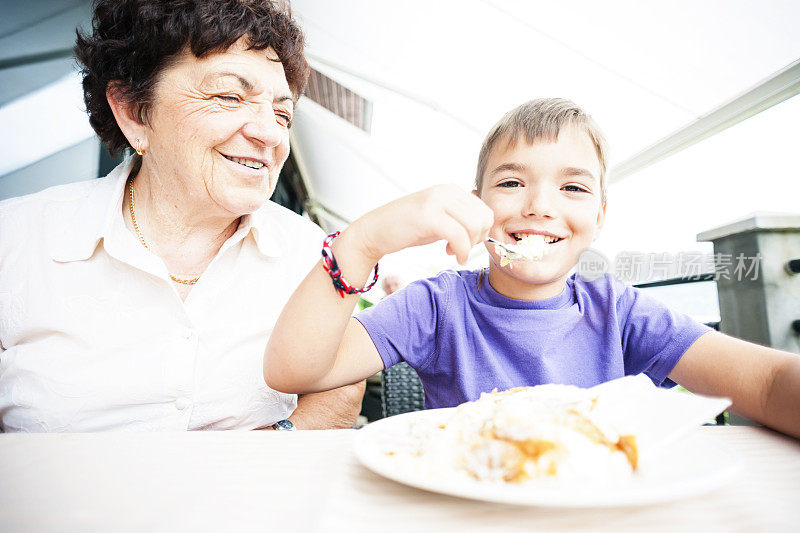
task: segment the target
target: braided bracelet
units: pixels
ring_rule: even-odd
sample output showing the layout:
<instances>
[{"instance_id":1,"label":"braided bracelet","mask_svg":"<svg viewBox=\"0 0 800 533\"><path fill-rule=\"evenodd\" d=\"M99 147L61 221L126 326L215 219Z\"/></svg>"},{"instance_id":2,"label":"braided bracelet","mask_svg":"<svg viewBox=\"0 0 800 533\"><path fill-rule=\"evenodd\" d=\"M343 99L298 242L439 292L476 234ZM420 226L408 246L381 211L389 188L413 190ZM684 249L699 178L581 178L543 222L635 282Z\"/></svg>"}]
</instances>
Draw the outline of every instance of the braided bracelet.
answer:
<instances>
[{"instance_id":1,"label":"braided bracelet","mask_svg":"<svg viewBox=\"0 0 800 533\"><path fill-rule=\"evenodd\" d=\"M374 286L378 279L378 264L376 264L373 270L373 277L371 282L363 288L353 288L342 276L341 271L330 247L332 242L341 233L337 231L324 238L322 252L323 262L323 266L325 270L331 278L334 286L341 297L344 298L346 294L359 294L367 292Z\"/></svg>"}]
</instances>

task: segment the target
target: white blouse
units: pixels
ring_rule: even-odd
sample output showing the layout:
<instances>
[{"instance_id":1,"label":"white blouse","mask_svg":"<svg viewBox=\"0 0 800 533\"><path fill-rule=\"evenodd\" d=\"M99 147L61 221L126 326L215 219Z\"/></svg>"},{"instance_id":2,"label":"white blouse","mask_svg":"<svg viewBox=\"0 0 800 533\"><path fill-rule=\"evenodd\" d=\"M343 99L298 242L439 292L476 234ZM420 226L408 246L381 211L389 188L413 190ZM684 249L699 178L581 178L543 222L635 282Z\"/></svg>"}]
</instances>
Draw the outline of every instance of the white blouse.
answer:
<instances>
[{"instance_id":1,"label":"white blouse","mask_svg":"<svg viewBox=\"0 0 800 533\"><path fill-rule=\"evenodd\" d=\"M323 234L315 224L271 202L243 219L236 233L227 240L184 302L170 283L164 262L141 245L124 224L122 206L125 184L135 158L128 158L105 178L54 187L36 194L0 202L0 423L4 431L52 431L249 429L267 426L290 415L296 406L296 396L272 391L263 381L262 361L267 340L284 304L320 256Z\"/></svg>"}]
</instances>

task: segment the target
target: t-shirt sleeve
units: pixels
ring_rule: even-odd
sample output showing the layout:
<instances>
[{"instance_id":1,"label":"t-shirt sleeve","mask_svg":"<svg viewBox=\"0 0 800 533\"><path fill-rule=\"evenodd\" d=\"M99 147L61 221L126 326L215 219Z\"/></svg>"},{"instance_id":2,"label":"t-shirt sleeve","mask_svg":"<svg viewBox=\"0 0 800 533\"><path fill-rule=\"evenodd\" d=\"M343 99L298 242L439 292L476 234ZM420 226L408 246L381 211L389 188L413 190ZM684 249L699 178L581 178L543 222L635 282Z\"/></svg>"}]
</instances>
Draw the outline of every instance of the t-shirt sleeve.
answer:
<instances>
[{"instance_id":1,"label":"t-shirt sleeve","mask_svg":"<svg viewBox=\"0 0 800 533\"><path fill-rule=\"evenodd\" d=\"M418 369L424 366L435 352L438 326L438 307L443 299L447 299L447 292L443 286L444 282L441 277L416 281L386 298L375 305L360 312L356 317L369 334L387 368L402 361L406 361L413 368Z\"/></svg>"},{"instance_id":2,"label":"t-shirt sleeve","mask_svg":"<svg viewBox=\"0 0 800 533\"><path fill-rule=\"evenodd\" d=\"M702 335L711 329L686 315L672 310L660 301L638 289L616 282L620 295L616 302L622 338L626 375L645 373L659 386L671 386L675 384L667 377L687 349Z\"/></svg>"}]
</instances>

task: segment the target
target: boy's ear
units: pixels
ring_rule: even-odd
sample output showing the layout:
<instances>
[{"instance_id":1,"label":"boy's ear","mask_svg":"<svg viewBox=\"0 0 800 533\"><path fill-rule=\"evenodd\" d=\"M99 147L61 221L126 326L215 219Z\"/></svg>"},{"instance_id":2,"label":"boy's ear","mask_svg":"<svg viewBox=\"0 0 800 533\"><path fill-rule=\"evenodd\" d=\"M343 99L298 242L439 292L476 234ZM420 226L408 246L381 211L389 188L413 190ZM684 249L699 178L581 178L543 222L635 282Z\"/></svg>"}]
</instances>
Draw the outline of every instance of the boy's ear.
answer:
<instances>
[{"instance_id":1,"label":"boy's ear","mask_svg":"<svg viewBox=\"0 0 800 533\"><path fill-rule=\"evenodd\" d=\"M594 235L592 240L594 241L598 238L605 221L606 209L607 203L605 200L600 207L599 211L598 211L596 227Z\"/></svg>"},{"instance_id":2,"label":"boy's ear","mask_svg":"<svg viewBox=\"0 0 800 533\"><path fill-rule=\"evenodd\" d=\"M480 195L477 189L474 189L470 192L472 192L472 194L479 198L480 198Z\"/></svg>"},{"instance_id":3,"label":"boy's ear","mask_svg":"<svg viewBox=\"0 0 800 533\"><path fill-rule=\"evenodd\" d=\"M121 90L114 82L110 82L107 87L106 92L106 97L117 124L131 146L135 146L137 139L141 140L141 145L143 149L148 148L147 129L146 125L139 119L137 106L124 98Z\"/></svg>"}]
</instances>

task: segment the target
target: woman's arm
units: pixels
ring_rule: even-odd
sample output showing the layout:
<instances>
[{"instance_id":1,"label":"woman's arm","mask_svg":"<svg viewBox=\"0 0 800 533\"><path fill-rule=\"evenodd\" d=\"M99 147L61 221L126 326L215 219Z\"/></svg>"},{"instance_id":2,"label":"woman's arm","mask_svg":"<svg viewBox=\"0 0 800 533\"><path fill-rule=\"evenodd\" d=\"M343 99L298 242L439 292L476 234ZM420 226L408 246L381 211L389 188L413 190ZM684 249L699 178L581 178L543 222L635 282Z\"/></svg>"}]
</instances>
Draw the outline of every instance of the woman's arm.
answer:
<instances>
[{"instance_id":1,"label":"woman's arm","mask_svg":"<svg viewBox=\"0 0 800 533\"><path fill-rule=\"evenodd\" d=\"M311 271L295 292L281 314L270 337L264 360L264 375L267 385L276 390L301 394L328 390L362 380L383 368L383 363L367 332L351 315L359 297L356 293L342 298L334 288L330 277L319 262ZM475 196L455 186L437 186L402 198L366 214L351 225L334 241L332 248L344 278L353 286L363 286L377 261L384 255L409 247L446 239L448 253L456 255L460 263L465 262L472 246L486 238L493 219L492 211Z\"/></svg>"},{"instance_id":2,"label":"woman's arm","mask_svg":"<svg viewBox=\"0 0 800 533\"><path fill-rule=\"evenodd\" d=\"M750 419L796 437L800 439L800 356L751 343L713 331L703 335L694 342L681 358L669 377L689 390L697 393L731 398L733 410Z\"/></svg>"},{"instance_id":3,"label":"woman's arm","mask_svg":"<svg viewBox=\"0 0 800 533\"><path fill-rule=\"evenodd\" d=\"M343 429L352 428L361 410L365 386L365 381L324 392L308 394L299 396L296 409L289 418L297 429L306 430Z\"/></svg>"}]
</instances>

